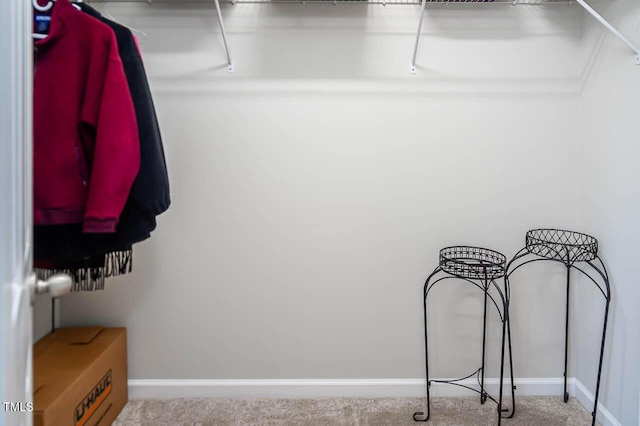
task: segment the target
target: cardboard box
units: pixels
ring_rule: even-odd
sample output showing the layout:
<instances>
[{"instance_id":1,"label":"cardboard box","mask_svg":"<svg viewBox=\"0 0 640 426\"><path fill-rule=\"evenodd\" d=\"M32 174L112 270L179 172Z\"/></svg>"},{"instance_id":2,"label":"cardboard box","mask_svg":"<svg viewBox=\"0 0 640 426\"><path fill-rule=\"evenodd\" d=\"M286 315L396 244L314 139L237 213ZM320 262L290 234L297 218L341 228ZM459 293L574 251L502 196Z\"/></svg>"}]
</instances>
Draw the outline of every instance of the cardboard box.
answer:
<instances>
[{"instance_id":1,"label":"cardboard box","mask_svg":"<svg viewBox=\"0 0 640 426\"><path fill-rule=\"evenodd\" d=\"M126 328L115 328L90 327L80 328L59 329L38 341L34 346L34 426L106 426L112 423L128 400L127 373Z\"/></svg>"}]
</instances>

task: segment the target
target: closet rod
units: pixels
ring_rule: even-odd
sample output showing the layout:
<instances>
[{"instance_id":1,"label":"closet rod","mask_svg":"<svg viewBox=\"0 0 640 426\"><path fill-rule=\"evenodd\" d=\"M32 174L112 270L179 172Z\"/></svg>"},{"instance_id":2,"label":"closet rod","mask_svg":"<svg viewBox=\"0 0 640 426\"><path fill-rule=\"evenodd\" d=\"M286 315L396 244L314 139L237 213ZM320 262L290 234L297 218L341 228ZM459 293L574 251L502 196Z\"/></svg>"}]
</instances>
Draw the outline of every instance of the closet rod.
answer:
<instances>
[{"instance_id":1,"label":"closet rod","mask_svg":"<svg viewBox=\"0 0 640 426\"><path fill-rule=\"evenodd\" d=\"M636 64L640 66L640 49L637 47L622 34L606 20L597 12L583 0L574 0L579 4L588 12L593 16L601 23L611 32L628 46L632 50L636 53Z\"/></svg>"}]
</instances>

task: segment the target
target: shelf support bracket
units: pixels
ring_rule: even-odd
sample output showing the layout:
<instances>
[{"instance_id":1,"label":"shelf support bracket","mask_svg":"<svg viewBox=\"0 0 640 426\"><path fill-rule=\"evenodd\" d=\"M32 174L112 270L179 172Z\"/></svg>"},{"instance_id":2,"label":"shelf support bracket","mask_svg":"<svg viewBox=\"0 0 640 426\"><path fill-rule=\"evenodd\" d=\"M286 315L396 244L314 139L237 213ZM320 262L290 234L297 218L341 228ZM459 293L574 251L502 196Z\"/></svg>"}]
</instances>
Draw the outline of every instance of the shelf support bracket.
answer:
<instances>
[{"instance_id":1,"label":"shelf support bracket","mask_svg":"<svg viewBox=\"0 0 640 426\"><path fill-rule=\"evenodd\" d=\"M636 55L636 64L640 66L640 48L637 47L615 28L596 11L583 0L574 0L602 24L611 32L628 46Z\"/></svg>"},{"instance_id":2,"label":"shelf support bracket","mask_svg":"<svg viewBox=\"0 0 640 426\"><path fill-rule=\"evenodd\" d=\"M216 10L220 28L224 44L227 60L227 69L229 73L233 73L234 70L231 58L227 41L226 36L225 30L221 13L220 9L219 0L214 0Z\"/></svg>"},{"instance_id":3,"label":"shelf support bracket","mask_svg":"<svg viewBox=\"0 0 640 426\"><path fill-rule=\"evenodd\" d=\"M424 15L426 3L426 0L422 0L421 5L421 10L419 23L416 38L414 49L411 66L411 73L414 74L416 73L416 61L418 46L421 34L421 30L423 22Z\"/></svg>"}]
</instances>

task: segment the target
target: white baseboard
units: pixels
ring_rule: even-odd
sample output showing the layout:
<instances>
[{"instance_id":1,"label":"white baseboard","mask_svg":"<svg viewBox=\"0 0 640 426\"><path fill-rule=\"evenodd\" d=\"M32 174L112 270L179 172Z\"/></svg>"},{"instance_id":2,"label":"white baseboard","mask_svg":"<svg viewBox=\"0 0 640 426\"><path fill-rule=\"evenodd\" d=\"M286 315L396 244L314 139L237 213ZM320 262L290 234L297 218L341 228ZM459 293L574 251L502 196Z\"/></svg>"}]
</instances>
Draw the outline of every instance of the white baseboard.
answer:
<instances>
[{"instance_id":1,"label":"white baseboard","mask_svg":"<svg viewBox=\"0 0 640 426\"><path fill-rule=\"evenodd\" d=\"M573 395L589 412L593 412L593 406L595 398L591 392L579 381L575 380L575 393ZM603 406L601 402L598 402L598 408L597 419L602 426L622 426L622 424Z\"/></svg>"},{"instance_id":2,"label":"white baseboard","mask_svg":"<svg viewBox=\"0 0 640 426\"><path fill-rule=\"evenodd\" d=\"M377 379L313 380L297 379L295 380L129 380L129 395L131 399L188 398L196 397L297 398L353 397L421 397L426 395L425 379ZM559 378L523 378L516 380L517 394L522 396L543 395L563 395L563 380ZM431 396L460 396L477 395L465 388L437 383L432 383ZM485 383L487 391L492 394L498 391L498 379L486 378ZM457 383L478 388L477 380L469 379ZM574 379L569 379L570 395L575 393ZM505 381L505 394L509 392L509 381Z\"/></svg>"},{"instance_id":3,"label":"white baseboard","mask_svg":"<svg viewBox=\"0 0 640 426\"><path fill-rule=\"evenodd\" d=\"M176 398L199 397L294 398L353 397L421 396L425 391L424 380L416 379L404 379L400 380L386 379L352 379L342 380L320 379L294 379L290 380L129 380L129 394L131 399Z\"/></svg>"}]
</instances>

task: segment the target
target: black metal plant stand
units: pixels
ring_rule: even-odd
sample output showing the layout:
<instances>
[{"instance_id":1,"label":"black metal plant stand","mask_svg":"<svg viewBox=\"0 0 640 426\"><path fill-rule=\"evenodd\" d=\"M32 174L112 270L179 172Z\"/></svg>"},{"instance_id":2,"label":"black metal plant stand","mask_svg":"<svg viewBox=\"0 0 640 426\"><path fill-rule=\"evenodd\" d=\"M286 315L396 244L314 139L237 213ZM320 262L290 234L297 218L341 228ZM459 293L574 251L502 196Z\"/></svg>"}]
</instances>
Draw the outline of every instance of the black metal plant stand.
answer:
<instances>
[{"instance_id":1,"label":"black metal plant stand","mask_svg":"<svg viewBox=\"0 0 640 426\"><path fill-rule=\"evenodd\" d=\"M427 403L426 412L416 412L413 416L414 421L425 422L429 420L431 412L430 401L430 389L431 383L444 383L464 387L480 394L480 401L483 405L488 398L497 404L499 426L504 413L511 411L510 415L504 418L511 418L515 413L515 388L513 380L513 368L511 352L511 336L509 322L509 296L508 281L505 281L505 288L503 292L496 280L504 277L506 272L506 257L501 253L483 248L468 246L455 246L442 249L439 256L439 265L428 277L425 283L423 292L424 310L425 354ZM481 366L473 373L463 378L451 380L430 380L429 369L428 334L427 319L428 295L434 285L448 279L459 279L467 282L479 288L484 295L483 336ZM501 356L499 395L497 400L487 393L485 389L485 364L487 317L487 310L489 299L497 309L502 325ZM503 384L505 357L505 336L508 336L510 371L511 377L512 406L510 410L503 408ZM479 390L458 382L474 376L478 378ZM490 292L492 288L496 290L499 297L497 301Z\"/></svg>"},{"instance_id":2,"label":"black metal plant stand","mask_svg":"<svg viewBox=\"0 0 640 426\"><path fill-rule=\"evenodd\" d=\"M567 389L568 344L569 318L570 273L572 268L580 272L596 285L604 297L606 301L596 388L594 406L592 413L592 425L595 425L602 370L608 315L611 295L608 275L604 264L598 255L598 242L593 236L571 231L554 229L535 229L527 232L525 247L518 252L509 262L506 267L505 286L509 288L509 281L511 274L521 267L532 262L548 260L563 263L566 267L566 298L565 331L564 382L564 403L568 402L569 396ZM579 262L591 267L593 272L597 273L596 278L600 277L604 285L604 289L589 272L575 265Z\"/></svg>"}]
</instances>

